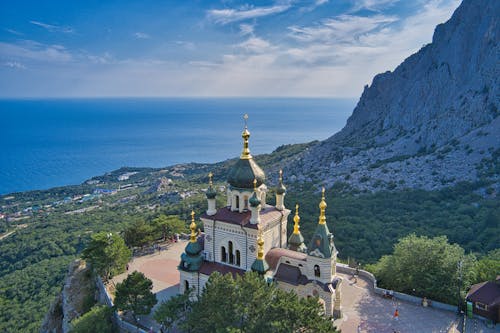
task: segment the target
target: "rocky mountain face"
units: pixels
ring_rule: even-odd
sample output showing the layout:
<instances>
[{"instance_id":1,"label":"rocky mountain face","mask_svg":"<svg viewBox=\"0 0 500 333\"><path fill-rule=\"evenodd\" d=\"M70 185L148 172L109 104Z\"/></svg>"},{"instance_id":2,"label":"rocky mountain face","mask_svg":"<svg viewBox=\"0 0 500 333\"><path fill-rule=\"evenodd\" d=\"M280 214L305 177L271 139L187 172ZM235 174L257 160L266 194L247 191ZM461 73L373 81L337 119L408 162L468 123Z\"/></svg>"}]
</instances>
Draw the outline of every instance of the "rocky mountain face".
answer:
<instances>
[{"instance_id":1,"label":"rocky mountain face","mask_svg":"<svg viewBox=\"0 0 500 333\"><path fill-rule=\"evenodd\" d=\"M448 22L436 26L432 42L408 58L392 72L386 72L375 76L371 85L366 87L353 113L342 130L328 139L319 143L288 164L285 171L294 178L325 182L330 186L335 182L346 182L354 188L372 190L410 187L428 189L435 189L462 181L474 181L480 179L493 180L493 186L500 190L498 168L500 157L500 68L499 25L500 13L500 0L464 0Z\"/></svg>"}]
</instances>

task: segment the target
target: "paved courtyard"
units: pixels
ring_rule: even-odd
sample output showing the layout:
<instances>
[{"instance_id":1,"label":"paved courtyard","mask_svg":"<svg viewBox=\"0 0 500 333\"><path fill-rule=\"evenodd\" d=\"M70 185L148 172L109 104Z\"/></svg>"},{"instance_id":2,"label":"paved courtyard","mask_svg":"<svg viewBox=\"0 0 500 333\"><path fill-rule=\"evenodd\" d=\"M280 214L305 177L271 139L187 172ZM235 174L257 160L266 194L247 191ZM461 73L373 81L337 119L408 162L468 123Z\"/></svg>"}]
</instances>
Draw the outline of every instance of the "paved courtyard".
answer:
<instances>
[{"instance_id":1,"label":"paved courtyard","mask_svg":"<svg viewBox=\"0 0 500 333\"><path fill-rule=\"evenodd\" d=\"M343 333L357 333L359 328L359 332L391 333L395 331L400 333L429 332L446 332L451 333L460 332L457 327L460 321L455 313L420 306L404 302L394 301L380 297L372 292L372 286L365 280L359 277L356 282L350 275L340 274L344 280L341 286L343 317L335 322ZM180 241L152 254L134 258L130 264L127 272L112 278L115 284L126 278L127 274L136 270L142 272L153 281L153 292L157 293L158 304L167 299L178 292L179 284L179 273L177 269L180 256L186 245L187 241ZM488 329L481 320L476 322L467 332L481 333L500 332L500 325L495 329ZM155 332L159 332L159 327L147 316L141 316L140 321L145 327L153 327ZM394 313L397 307L399 314L399 319L394 319Z\"/></svg>"}]
</instances>

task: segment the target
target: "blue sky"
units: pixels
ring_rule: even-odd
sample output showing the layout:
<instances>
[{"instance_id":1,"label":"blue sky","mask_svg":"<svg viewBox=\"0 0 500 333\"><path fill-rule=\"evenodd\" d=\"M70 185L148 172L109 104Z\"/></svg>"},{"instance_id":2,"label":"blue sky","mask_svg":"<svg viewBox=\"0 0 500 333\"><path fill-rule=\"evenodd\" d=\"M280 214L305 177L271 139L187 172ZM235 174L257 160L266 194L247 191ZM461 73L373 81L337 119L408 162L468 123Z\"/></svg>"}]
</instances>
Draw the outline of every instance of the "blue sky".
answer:
<instances>
[{"instance_id":1,"label":"blue sky","mask_svg":"<svg viewBox=\"0 0 500 333\"><path fill-rule=\"evenodd\" d=\"M338 0L218 1L26 1L1 1L0 8L0 97L90 97L113 96L263 96L358 97L375 74L393 69L404 59L431 41L434 27L448 19L459 4L459 0Z\"/></svg>"}]
</instances>

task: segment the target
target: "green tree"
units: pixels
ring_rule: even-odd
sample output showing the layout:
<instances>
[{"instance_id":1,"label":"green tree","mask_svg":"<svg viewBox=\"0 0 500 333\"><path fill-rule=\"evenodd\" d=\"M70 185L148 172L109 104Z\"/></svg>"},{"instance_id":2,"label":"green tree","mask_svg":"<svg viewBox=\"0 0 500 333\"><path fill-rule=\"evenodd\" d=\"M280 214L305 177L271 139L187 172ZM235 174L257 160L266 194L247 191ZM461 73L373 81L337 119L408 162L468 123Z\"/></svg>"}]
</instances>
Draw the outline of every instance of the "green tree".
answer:
<instances>
[{"instance_id":1,"label":"green tree","mask_svg":"<svg viewBox=\"0 0 500 333\"><path fill-rule=\"evenodd\" d=\"M186 227L185 222L177 216L173 215L166 216L168 215L160 214L157 218L153 219L152 224L155 230L155 233L161 235L161 238L164 240L173 236L174 234L179 233L186 231Z\"/></svg>"},{"instance_id":2,"label":"green tree","mask_svg":"<svg viewBox=\"0 0 500 333\"><path fill-rule=\"evenodd\" d=\"M471 255L464 256L464 251L458 244L449 244L445 236L430 238L424 236L419 238L413 233L401 239L395 246L393 254L382 257L377 264L372 266L381 286L402 292L446 302L456 304L458 297L459 280L463 282L460 288L463 293L473 280L473 268L475 264L475 256Z\"/></svg>"},{"instance_id":3,"label":"green tree","mask_svg":"<svg viewBox=\"0 0 500 333\"><path fill-rule=\"evenodd\" d=\"M160 304L154 314L154 319L159 323L163 325L167 330L171 328L176 322L182 322L186 317L191 308L192 302L190 299L190 291L188 291L183 294L177 295L174 296L167 301Z\"/></svg>"},{"instance_id":4,"label":"green tree","mask_svg":"<svg viewBox=\"0 0 500 333\"><path fill-rule=\"evenodd\" d=\"M494 281L496 277L500 274L500 248L495 250L491 251L486 255L479 260L477 262L474 268L475 275L475 279L473 283L477 283L487 281Z\"/></svg>"},{"instance_id":5,"label":"green tree","mask_svg":"<svg viewBox=\"0 0 500 333\"><path fill-rule=\"evenodd\" d=\"M242 332L251 333L274 332L278 333L303 332L336 332L330 319L324 316L324 310L317 298L300 298L294 293L289 293L277 288L275 285L266 283L262 277L255 273L249 272L242 276L233 277L229 274L223 275L216 273L212 274L198 300L191 304L191 310L183 313L185 317L179 319L179 326L186 331L194 333L201 332ZM167 316L174 316L186 304L176 299L168 307L173 307Z\"/></svg>"},{"instance_id":6,"label":"green tree","mask_svg":"<svg viewBox=\"0 0 500 333\"><path fill-rule=\"evenodd\" d=\"M154 239L154 229L152 225L146 222L141 218L134 221L133 224L126 228L124 232L124 239L126 244L130 247L141 247L152 243Z\"/></svg>"},{"instance_id":7,"label":"green tree","mask_svg":"<svg viewBox=\"0 0 500 333\"><path fill-rule=\"evenodd\" d=\"M71 322L72 326L70 333L89 333L94 332L107 333L111 333L116 331L113 325L112 319L113 309L105 305L97 305L93 307L92 306L91 310L80 317L75 319Z\"/></svg>"},{"instance_id":8,"label":"green tree","mask_svg":"<svg viewBox=\"0 0 500 333\"><path fill-rule=\"evenodd\" d=\"M82 257L90 263L97 274L107 280L116 274L123 272L131 256L131 251L127 247L123 239L119 235L115 233L99 232L99 233L92 235L90 242L83 252Z\"/></svg>"},{"instance_id":9,"label":"green tree","mask_svg":"<svg viewBox=\"0 0 500 333\"><path fill-rule=\"evenodd\" d=\"M151 280L145 277L143 273L135 271L133 273L129 274L123 282L117 284L114 302L117 309L123 311L128 310L132 311L133 316L136 321L136 315L145 314L149 314L152 308L157 302L156 296L152 291L153 285Z\"/></svg>"}]
</instances>

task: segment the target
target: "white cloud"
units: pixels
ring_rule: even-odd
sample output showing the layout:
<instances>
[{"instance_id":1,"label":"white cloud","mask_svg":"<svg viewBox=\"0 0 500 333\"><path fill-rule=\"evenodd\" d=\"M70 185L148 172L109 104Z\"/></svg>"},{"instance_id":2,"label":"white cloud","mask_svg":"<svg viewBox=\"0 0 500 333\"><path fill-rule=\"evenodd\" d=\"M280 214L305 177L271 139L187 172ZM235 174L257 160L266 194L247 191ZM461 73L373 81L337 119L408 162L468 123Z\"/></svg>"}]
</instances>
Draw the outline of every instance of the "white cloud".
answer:
<instances>
[{"instance_id":1,"label":"white cloud","mask_svg":"<svg viewBox=\"0 0 500 333\"><path fill-rule=\"evenodd\" d=\"M250 52L255 53L262 53L270 51L273 49L270 43L267 41L261 38L257 37L250 37L245 41L237 45L238 47Z\"/></svg>"},{"instance_id":2,"label":"white cloud","mask_svg":"<svg viewBox=\"0 0 500 333\"><path fill-rule=\"evenodd\" d=\"M33 20L29 22L32 24L41 27L49 31L50 32L72 33L74 33L75 32L73 28L65 26L52 25L38 21L35 21Z\"/></svg>"},{"instance_id":3,"label":"white cloud","mask_svg":"<svg viewBox=\"0 0 500 333\"><path fill-rule=\"evenodd\" d=\"M295 26L287 32L289 37L283 37L276 29L270 34L259 36L251 25L242 22L234 29L226 29L241 41L217 45L219 53L210 51L211 43L204 41L197 52L190 52L189 61L161 58L116 59L109 54L93 55L67 49L59 45L49 45L28 41L12 44L0 42L0 61L17 62L30 69L25 71L6 70L9 65L4 65L4 79L0 80L1 94L6 95L13 89L5 77L19 78L39 70L47 74L29 78L18 85L17 94L45 96L58 94L64 96L305 96L358 97L366 83L370 83L375 74L393 69L403 60L431 40L434 27L449 18L453 10L458 6L459 0L448 0L440 1L426 0L420 11L409 17L396 17L375 13L369 17L361 17L350 13L326 19L316 24ZM38 61L45 61L44 66L31 66ZM183 45L184 41L172 41L178 45Z\"/></svg>"},{"instance_id":4,"label":"white cloud","mask_svg":"<svg viewBox=\"0 0 500 333\"><path fill-rule=\"evenodd\" d=\"M19 59L27 59L32 61L51 62L70 62L73 58L72 54L61 45L48 45L29 40L25 40L18 43L8 43L0 42L0 55L2 58Z\"/></svg>"},{"instance_id":5,"label":"white cloud","mask_svg":"<svg viewBox=\"0 0 500 333\"><path fill-rule=\"evenodd\" d=\"M355 0L353 8L350 10L353 12L358 11L364 9L374 11L379 11L383 9L391 6L400 1L401 0Z\"/></svg>"},{"instance_id":6,"label":"white cloud","mask_svg":"<svg viewBox=\"0 0 500 333\"><path fill-rule=\"evenodd\" d=\"M175 45L176 44L182 47L187 50L189 50L191 51L196 49L196 45L192 42L188 41L178 40L179 41L175 41Z\"/></svg>"},{"instance_id":7,"label":"white cloud","mask_svg":"<svg viewBox=\"0 0 500 333\"><path fill-rule=\"evenodd\" d=\"M105 54L99 55L87 54L85 55L88 60L92 63L97 64L110 64L116 62L116 61L112 55L108 52L103 53Z\"/></svg>"},{"instance_id":8,"label":"white cloud","mask_svg":"<svg viewBox=\"0 0 500 333\"><path fill-rule=\"evenodd\" d=\"M283 12L289 9L292 6L289 4L285 4L281 5L276 5L268 7L246 7L239 9L215 9L207 11L207 16L215 22L219 24L227 24L233 22L250 19L253 19Z\"/></svg>"},{"instance_id":9,"label":"white cloud","mask_svg":"<svg viewBox=\"0 0 500 333\"><path fill-rule=\"evenodd\" d=\"M137 39L149 39L152 37L148 34L143 32L136 32L132 35Z\"/></svg>"},{"instance_id":10,"label":"white cloud","mask_svg":"<svg viewBox=\"0 0 500 333\"><path fill-rule=\"evenodd\" d=\"M4 66L15 69L26 69L26 68L22 63L15 61L9 61L4 63Z\"/></svg>"},{"instance_id":11,"label":"white cloud","mask_svg":"<svg viewBox=\"0 0 500 333\"><path fill-rule=\"evenodd\" d=\"M240 24L239 29L240 27L240 34L243 36L248 35L252 35L254 32L254 26L250 24Z\"/></svg>"},{"instance_id":12,"label":"white cloud","mask_svg":"<svg viewBox=\"0 0 500 333\"><path fill-rule=\"evenodd\" d=\"M12 34L19 36L23 36L24 34L20 32L13 29L5 28L4 30Z\"/></svg>"},{"instance_id":13,"label":"white cloud","mask_svg":"<svg viewBox=\"0 0 500 333\"><path fill-rule=\"evenodd\" d=\"M398 20L397 18L392 16L377 15L369 17L356 16L350 15L341 15L337 17L324 20L322 23L316 26L304 27L293 26L289 27L291 37L299 41L306 42L310 42L321 41L330 43L341 42L346 42L353 41L359 38L360 36L381 28Z\"/></svg>"}]
</instances>

